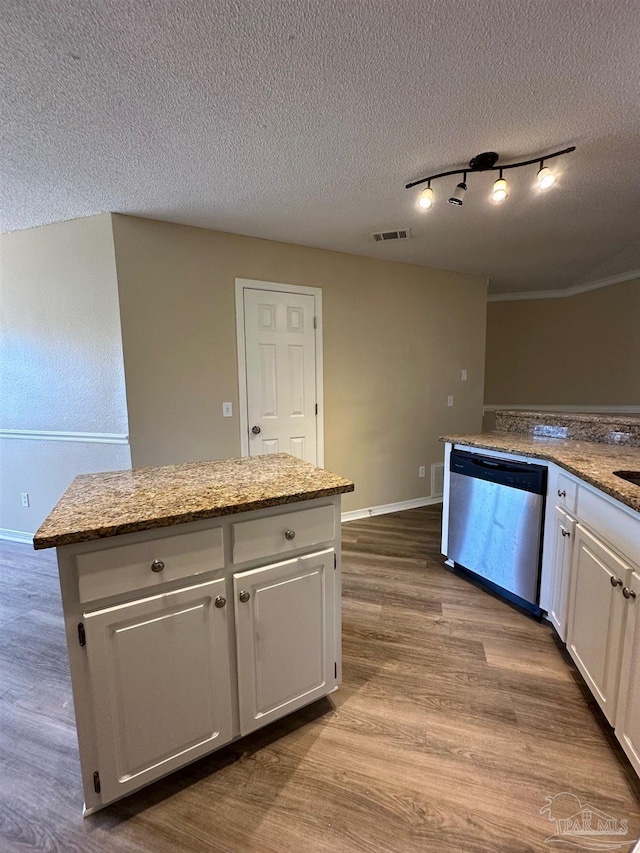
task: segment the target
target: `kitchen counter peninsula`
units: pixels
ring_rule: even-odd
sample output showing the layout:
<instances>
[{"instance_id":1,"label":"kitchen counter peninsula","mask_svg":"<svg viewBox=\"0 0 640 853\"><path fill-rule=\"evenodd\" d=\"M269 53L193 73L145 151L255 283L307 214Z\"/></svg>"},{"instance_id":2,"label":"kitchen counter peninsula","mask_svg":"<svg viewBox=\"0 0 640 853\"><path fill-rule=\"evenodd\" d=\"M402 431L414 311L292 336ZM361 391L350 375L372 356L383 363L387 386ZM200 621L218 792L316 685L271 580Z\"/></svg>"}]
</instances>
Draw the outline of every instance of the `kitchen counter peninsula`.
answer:
<instances>
[{"instance_id":1,"label":"kitchen counter peninsula","mask_svg":"<svg viewBox=\"0 0 640 853\"><path fill-rule=\"evenodd\" d=\"M595 441L553 438L524 433L493 431L474 434L450 434L440 437L443 442L531 457L554 463L634 510L640 513L640 487L617 476L614 471L640 471L640 447L599 443Z\"/></svg>"},{"instance_id":2,"label":"kitchen counter peninsula","mask_svg":"<svg viewBox=\"0 0 640 853\"><path fill-rule=\"evenodd\" d=\"M56 547L75 708L86 816L187 764L338 689L341 679L341 495L355 488L349 480L283 454L77 476L35 535L34 548Z\"/></svg>"}]
</instances>

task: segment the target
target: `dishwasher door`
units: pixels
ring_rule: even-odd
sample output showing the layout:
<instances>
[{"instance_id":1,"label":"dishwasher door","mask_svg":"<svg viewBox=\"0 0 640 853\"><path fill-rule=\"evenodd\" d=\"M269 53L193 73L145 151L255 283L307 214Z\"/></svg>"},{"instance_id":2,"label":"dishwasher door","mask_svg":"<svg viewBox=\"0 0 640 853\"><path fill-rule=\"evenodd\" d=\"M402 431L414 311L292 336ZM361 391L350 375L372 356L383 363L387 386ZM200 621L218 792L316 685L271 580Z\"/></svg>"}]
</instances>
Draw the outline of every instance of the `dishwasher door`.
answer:
<instances>
[{"instance_id":1,"label":"dishwasher door","mask_svg":"<svg viewBox=\"0 0 640 853\"><path fill-rule=\"evenodd\" d=\"M451 471L450 477L450 500L448 557L456 563L530 603L538 605L541 529L544 500L543 495Z\"/></svg>"}]
</instances>

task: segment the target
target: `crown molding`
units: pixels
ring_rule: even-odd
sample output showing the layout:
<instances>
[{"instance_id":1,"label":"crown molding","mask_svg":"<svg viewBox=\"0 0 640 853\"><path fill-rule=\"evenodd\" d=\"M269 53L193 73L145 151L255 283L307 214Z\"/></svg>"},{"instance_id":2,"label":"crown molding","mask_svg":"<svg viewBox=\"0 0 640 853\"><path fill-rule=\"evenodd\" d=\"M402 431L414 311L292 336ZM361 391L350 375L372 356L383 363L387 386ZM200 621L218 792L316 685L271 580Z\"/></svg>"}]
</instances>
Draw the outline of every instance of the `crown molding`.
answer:
<instances>
[{"instance_id":1,"label":"crown molding","mask_svg":"<svg viewBox=\"0 0 640 853\"><path fill-rule=\"evenodd\" d=\"M637 269L624 273L588 283L573 285L566 288L551 289L547 290L491 294L488 294L488 302L493 302L566 298L631 280L640 277L640 270Z\"/></svg>"}]
</instances>

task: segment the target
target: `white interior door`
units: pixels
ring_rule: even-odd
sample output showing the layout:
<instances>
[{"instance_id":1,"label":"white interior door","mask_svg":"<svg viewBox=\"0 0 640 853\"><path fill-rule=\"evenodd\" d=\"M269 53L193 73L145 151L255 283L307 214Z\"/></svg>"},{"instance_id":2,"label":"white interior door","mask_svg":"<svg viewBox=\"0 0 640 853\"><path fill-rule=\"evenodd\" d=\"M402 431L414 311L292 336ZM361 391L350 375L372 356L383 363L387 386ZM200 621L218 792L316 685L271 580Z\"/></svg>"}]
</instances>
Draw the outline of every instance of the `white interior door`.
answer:
<instances>
[{"instance_id":1,"label":"white interior door","mask_svg":"<svg viewBox=\"0 0 640 853\"><path fill-rule=\"evenodd\" d=\"M317 296L304 292L294 292L293 288L282 291L244 286L241 291L246 381L246 421L241 428L246 430L247 444L242 446L250 456L286 452L311 463L321 465L318 437L319 398L316 330L314 322Z\"/></svg>"}]
</instances>

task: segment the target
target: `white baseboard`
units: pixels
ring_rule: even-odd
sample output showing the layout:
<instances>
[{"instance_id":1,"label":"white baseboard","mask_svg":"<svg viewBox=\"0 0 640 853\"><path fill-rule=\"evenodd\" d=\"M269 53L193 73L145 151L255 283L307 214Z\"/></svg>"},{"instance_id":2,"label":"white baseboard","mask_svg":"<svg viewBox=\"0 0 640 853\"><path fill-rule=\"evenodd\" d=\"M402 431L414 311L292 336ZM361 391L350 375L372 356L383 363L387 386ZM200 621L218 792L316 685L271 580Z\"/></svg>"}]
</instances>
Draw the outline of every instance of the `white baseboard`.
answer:
<instances>
[{"instance_id":1,"label":"white baseboard","mask_svg":"<svg viewBox=\"0 0 640 853\"><path fill-rule=\"evenodd\" d=\"M442 496L436 496L434 497L422 497L394 503L355 510L342 513L341 518L342 523L361 519L383 514L387 514L420 507L442 503Z\"/></svg>"},{"instance_id":2,"label":"white baseboard","mask_svg":"<svg viewBox=\"0 0 640 853\"><path fill-rule=\"evenodd\" d=\"M542 404L485 404L483 407L484 412L497 412L507 410L533 412L557 413L560 414L571 413L604 414L640 414L640 406L636 405L574 405Z\"/></svg>"},{"instance_id":3,"label":"white baseboard","mask_svg":"<svg viewBox=\"0 0 640 853\"><path fill-rule=\"evenodd\" d=\"M33 534L25 532L10 529L0 528L0 540L4 540L33 545Z\"/></svg>"}]
</instances>

